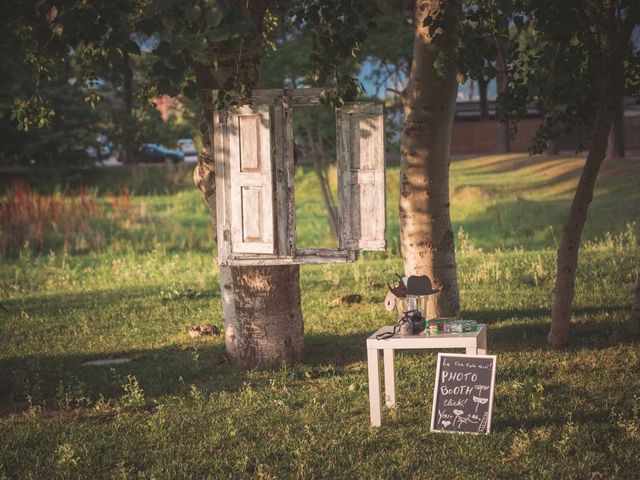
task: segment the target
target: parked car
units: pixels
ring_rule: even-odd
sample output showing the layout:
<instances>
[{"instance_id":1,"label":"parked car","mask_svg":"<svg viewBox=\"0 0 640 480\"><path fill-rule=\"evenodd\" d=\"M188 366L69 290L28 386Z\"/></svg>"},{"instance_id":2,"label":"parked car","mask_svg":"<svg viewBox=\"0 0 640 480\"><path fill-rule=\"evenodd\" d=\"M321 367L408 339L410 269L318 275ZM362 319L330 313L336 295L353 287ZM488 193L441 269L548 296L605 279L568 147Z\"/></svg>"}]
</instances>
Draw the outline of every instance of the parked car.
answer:
<instances>
[{"instance_id":1,"label":"parked car","mask_svg":"<svg viewBox=\"0 0 640 480\"><path fill-rule=\"evenodd\" d=\"M179 139L177 143L178 149L179 150L184 153L184 162L197 162L198 156L196 146L194 140L187 138Z\"/></svg>"},{"instance_id":2,"label":"parked car","mask_svg":"<svg viewBox=\"0 0 640 480\"><path fill-rule=\"evenodd\" d=\"M157 163L177 163L184 160L184 153L180 151L168 149L156 144L143 144L138 153L138 159L140 162Z\"/></svg>"}]
</instances>

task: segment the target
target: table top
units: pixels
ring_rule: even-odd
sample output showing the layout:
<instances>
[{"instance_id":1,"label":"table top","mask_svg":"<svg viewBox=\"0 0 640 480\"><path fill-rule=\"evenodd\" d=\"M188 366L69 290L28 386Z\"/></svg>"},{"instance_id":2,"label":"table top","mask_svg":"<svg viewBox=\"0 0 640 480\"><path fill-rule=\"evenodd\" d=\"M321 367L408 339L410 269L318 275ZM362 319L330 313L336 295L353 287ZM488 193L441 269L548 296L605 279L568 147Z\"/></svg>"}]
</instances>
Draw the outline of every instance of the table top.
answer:
<instances>
[{"instance_id":1,"label":"table top","mask_svg":"<svg viewBox=\"0 0 640 480\"><path fill-rule=\"evenodd\" d=\"M413 335L401 335L398 333L392 337L383 339L377 339L376 336L380 334L393 331L394 326L384 326L379 329L367 339L367 346L370 348L410 348L453 347L458 346L462 347L476 345L477 339L486 329L486 324L478 324L476 330L472 332L458 333L446 333L429 335L426 331Z\"/></svg>"}]
</instances>

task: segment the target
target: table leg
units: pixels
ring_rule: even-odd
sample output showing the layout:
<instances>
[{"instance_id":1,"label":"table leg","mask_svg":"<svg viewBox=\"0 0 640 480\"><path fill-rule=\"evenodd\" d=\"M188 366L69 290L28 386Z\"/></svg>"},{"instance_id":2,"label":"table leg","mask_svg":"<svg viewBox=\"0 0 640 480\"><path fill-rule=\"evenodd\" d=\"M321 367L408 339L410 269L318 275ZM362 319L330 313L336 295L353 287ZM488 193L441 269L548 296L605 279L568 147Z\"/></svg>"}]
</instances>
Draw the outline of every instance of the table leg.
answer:
<instances>
[{"instance_id":1,"label":"table leg","mask_svg":"<svg viewBox=\"0 0 640 480\"><path fill-rule=\"evenodd\" d=\"M378 349L368 349L367 352L368 370L369 390L370 414L371 424L374 426L381 426L381 409L380 386L380 382L378 356Z\"/></svg>"},{"instance_id":2,"label":"table leg","mask_svg":"<svg viewBox=\"0 0 640 480\"><path fill-rule=\"evenodd\" d=\"M477 348L478 346L477 353L480 355L486 355L487 353L487 337L486 326L485 326L482 331L477 340Z\"/></svg>"},{"instance_id":3,"label":"table leg","mask_svg":"<svg viewBox=\"0 0 640 480\"><path fill-rule=\"evenodd\" d=\"M394 356L394 349L383 349L384 363L384 374L385 396L385 402L387 407L393 407L395 404L395 379Z\"/></svg>"}]
</instances>

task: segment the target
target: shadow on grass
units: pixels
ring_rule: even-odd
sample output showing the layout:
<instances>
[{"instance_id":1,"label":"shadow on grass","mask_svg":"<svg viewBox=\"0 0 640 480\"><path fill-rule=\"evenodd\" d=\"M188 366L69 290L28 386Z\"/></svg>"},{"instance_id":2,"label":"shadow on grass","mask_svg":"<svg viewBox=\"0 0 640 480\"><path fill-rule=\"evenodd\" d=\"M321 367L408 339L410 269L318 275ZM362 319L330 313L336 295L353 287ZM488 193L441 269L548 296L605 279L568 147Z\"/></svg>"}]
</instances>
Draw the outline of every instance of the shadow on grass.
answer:
<instances>
[{"instance_id":1,"label":"shadow on grass","mask_svg":"<svg viewBox=\"0 0 640 480\"><path fill-rule=\"evenodd\" d=\"M599 409L595 411L584 412L578 411L569 413L565 410L561 410L556 413L543 413L531 412L525 415L511 416L497 416L492 419L492 432L497 432L507 430L522 430L529 431L540 428L564 425L570 422L574 425L586 425L591 424L612 425L611 412L604 409Z\"/></svg>"},{"instance_id":2,"label":"shadow on grass","mask_svg":"<svg viewBox=\"0 0 640 480\"><path fill-rule=\"evenodd\" d=\"M200 342L189 345L149 349L136 349L117 352L106 352L100 355L90 354L52 355L33 355L6 359L0 362L0 375L9 381L0 390L0 416L28 408L28 400L35 404L42 404L54 410L60 408L59 404L69 398L72 404L88 400L92 403L101 397L105 400L116 401L125 394L125 387L135 377L147 401L166 395L182 395L187 393L191 384L204 385L209 392L237 390L243 383L244 373L238 370L229 368L224 359L224 346L220 344L213 345ZM128 359L128 363L94 366L82 366L85 361L97 359Z\"/></svg>"},{"instance_id":3,"label":"shadow on grass","mask_svg":"<svg viewBox=\"0 0 640 480\"><path fill-rule=\"evenodd\" d=\"M133 378L138 382L148 403L163 396L184 396L194 384L204 393L237 392L248 382L258 388L275 376L301 380L357 373L367 376L365 367L349 368L354 364L364 364L366 357L366 338L373 332L362 330L345 334L325 332L309 334L305 337L305 353L301 363L286 369L272 368L264 375L232 368L225 359L222 338L185 341L159 348L142 348L105 351L100 353L41 355L33 352L0 360L0 416L26 410L31 402L55 410L66 400L95 402L99 398L114 402L120 399ZM489 325L488 337L489 353L498 354L552 351L564 355L586 350L605 349L629 343L623 323L609 320L607 314L624 312L624 307L582 307L574 310L578 317L590 316L590 320L573 324L569 346L551 351L546 343L549 310L541 308L497 310L480 310L467 312L469 316ZM30 300L29 313L47 313L64 304L65 313L85 309L93 294L73 294L54 297L40 297ZM99 292L100 304L148 298L148 289L136 290ZM128 363L99 366L82 366L85 361L99 358L128 358ZM4 303L9 309L17 309L23 302L15 300ZM208 298L218 296L217 289L205 292ZM509 372L503 371L503 379L511 378ZM504 319L524 319L515 322ZM506 422L501 428L510 428ZM536 375L545 373L536 370ZM171 302L181 299L167 299Z\"/></svg>"},{"instance_id":4,"label":"shadow on grass","mask_svg":"<svg viewBox=\"0 0 640 480\"><path fill-rule=\"evenodd\" d=\"M525 247L531 248L555 247L561 234L561 227L566 218L575 188L573 181L577 179L582 168L580 161L576 166L563 165L563 159L549 161L545 158L507 157L495 164L463 168L468 177L456 187L475 186L509 198L490 199L483 200L487 205L484 211L462 222L455 222L455 232L462 225L474 245L489 251L499 248ZM637 220L639 210L631 199L637 197L636 178L640 168L640 161L631 166L619 161L604 167L595 189L594 200L589 213L590 219L587 224L584 239L588 240L604 236L607 231L614 233L624 230L626 225ZM542 178L528 183L522 193L500 185L487 185L485 179L481 177L474 183L474 173L495 175L516 174L521 168L535 165L535 171L531 173ZM629 197L624 209L620 209L620 195ZM512 198L521 193L527 197Z\"/></svg>"},{"instance_id":5,"label":"shadow on grass","mask_svg":"<svg viewBox=\"0 0 640 480\"><path fill-rule=\"evenodd\" d=\"M125 393L125 386L135 377L147 402L169 395L186 395L193 384L205 393L235 392L243 388L247 382L258 388L269 381L269 377L284 375L292 380L321 378L327 376L342 376L345 372L345 367L366 357L365 339L371 332L358 332L349 335L323 334L308 335L305 339L305 354L300 364L285 369L273 367L257 375L255 371L246 371L231 367L225 357L224 346L220 338L211 340L195 340L189 343L152 349L136 349L85 354L29 355L11 357L0 361L0 377L6 380L0 384L0 417L27 410L30 402L37 405L43 405L49 410L55 411L60 409L60 403L69 397L72 402L88 400L91 404L100 398L109 401L118 401ZM95 366L82 366L87 360L128 358L128 363Z\"/></svg>"},{"instance_id":6,"label":"shadow on grass","mask_svg":"<svg viewBox=\"0 0 640 480\"><path fill-rule=\"evenodd\" d=\"M535 249L556 247L559 233L570 204L568 199L545 200L520 198L510 200L503 199L498 203L487 205L484 211L462 221L453 221L453 230L458 232L461 226L470 240L473 246L488 251L493 251L498 248L516 248Z\"/></svg>"},{"instance_id":7,"label":"shadow on grass","mask_svg":"<svg viewBox=\"0 0 640 480\"><path fill-rule=\"evenodd\" d=\"M529 351L549 348L546 340L550 325L550 310L545 308L524 308L526 309L482 310L465 312L465 316L472 318L489 325L488 338L489 348L492 353ZM615 313L624 318L628 308L621 306L612 306L606 307L598 306L573 308L574 317L581 318L590 317L588 321L581 320L572 322L571 327L570 339L567 345L555 350L560 351L574 351L586 349L600 349L609 348L618 344L625 344L633 341L624 322L611 320L610 315ZM527 319L526 321L503 323L506 319Z\"/></svg>"},{"instance_id":8,"label":"shadow on grass","mask_svg":"<svg viewBox=\"0 0 640 480\"><path fill-rule=\"evenodd\" d=\"M174 303L184 299L195 300L209 300L221 297L218 284L213 284L207 289L195 291L188 289L170 292L163 296L159 287L133 288L123 288L75 293L54 294L3 300L1 305L3 313L10 314L19 314L27 304L29 315L48 314L55 312L65 312L94 310L119 303L134 302L152 298L156 299L161 304Z\"/></svg>"}]
</instances>

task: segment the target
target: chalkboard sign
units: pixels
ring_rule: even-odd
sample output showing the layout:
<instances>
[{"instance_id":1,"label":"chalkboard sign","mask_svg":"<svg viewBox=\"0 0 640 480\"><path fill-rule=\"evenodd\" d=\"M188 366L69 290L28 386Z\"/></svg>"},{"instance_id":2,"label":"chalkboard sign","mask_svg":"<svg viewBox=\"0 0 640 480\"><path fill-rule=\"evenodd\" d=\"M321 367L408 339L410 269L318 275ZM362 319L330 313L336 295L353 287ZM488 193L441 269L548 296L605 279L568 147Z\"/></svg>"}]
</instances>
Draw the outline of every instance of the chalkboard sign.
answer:
<instances>
[{"instance_id":1,"label":"chalkboard sign","mask_svg":"<svg viewBox=\"0 0 640 480\"><path fill-rule=\"evenodd\" d=\"M431 432L478 433L489 433L490 431L495 379L496 361L496 355L472 355L439 353L438 358L431 423Z\"/></svg>"}]
</instances>

